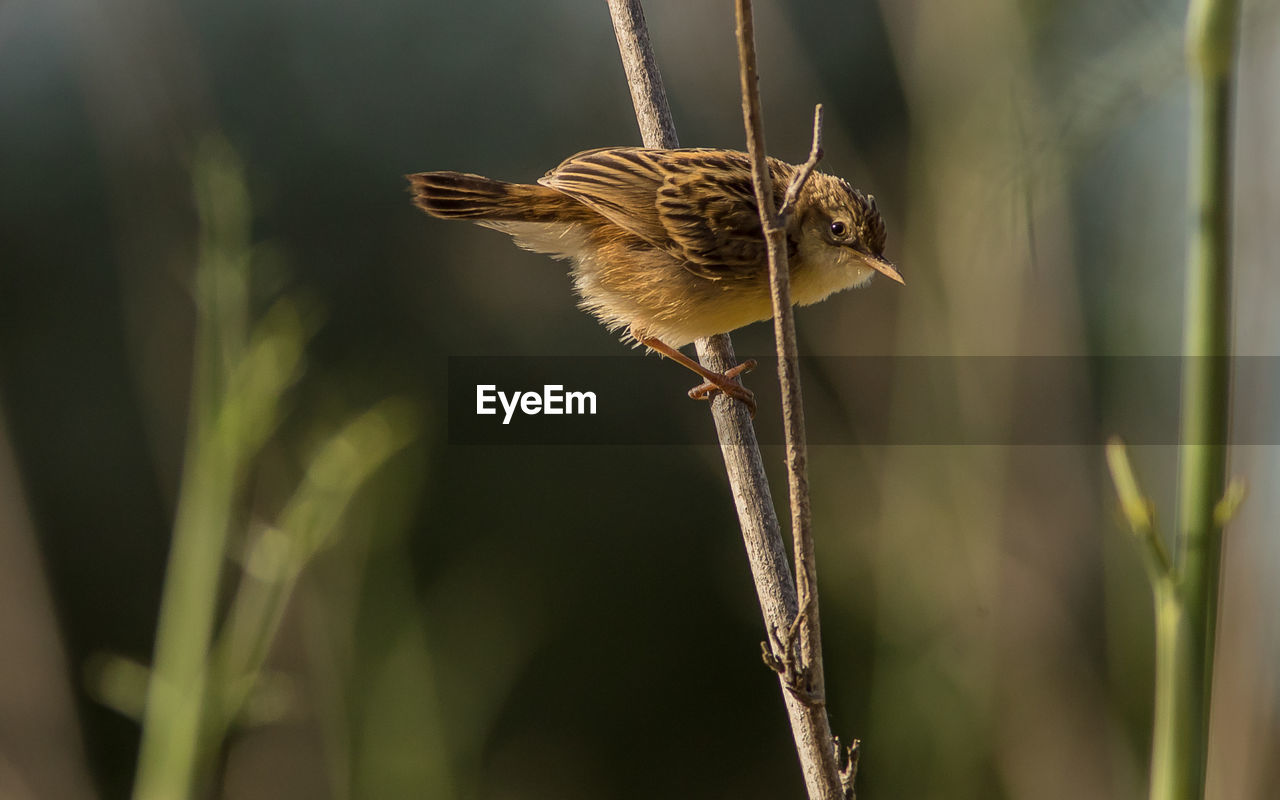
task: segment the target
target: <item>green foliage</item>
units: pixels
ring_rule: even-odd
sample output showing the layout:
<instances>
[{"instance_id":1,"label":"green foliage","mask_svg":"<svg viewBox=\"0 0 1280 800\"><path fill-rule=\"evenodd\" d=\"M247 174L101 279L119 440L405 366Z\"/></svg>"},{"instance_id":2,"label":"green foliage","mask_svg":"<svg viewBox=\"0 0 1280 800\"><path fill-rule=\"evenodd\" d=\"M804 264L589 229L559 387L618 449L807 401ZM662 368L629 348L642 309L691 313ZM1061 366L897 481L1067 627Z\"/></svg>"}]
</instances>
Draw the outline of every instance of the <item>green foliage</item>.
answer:
<instances>
[{"instance_id":1,"label":"green foliage","mask_svg":"<svg viewBox=\"0 0 1280 800\"><path fill-rule=\"evenodd\" d=\"M263 666L301 572L339 534L344 512L371 475L414 436L416 411L404 400L388 399L357 415L330 435L309 459L303 478L274 524L261 527L251 539L230 611L218 632L213 632L223 573L253 462L282 419L285 396L301 375L307 333L297 306L287 298L277 301L259 321L250 320L249 200L241 164L224 140L211 137L201 145L192 169L201 226L201 251L195 279L198 320L188 448L149 682L134 797L170 800L197 794L229 731L256 692L258 716L276 692L264 691Z\"/></svg>"}]
</instances>

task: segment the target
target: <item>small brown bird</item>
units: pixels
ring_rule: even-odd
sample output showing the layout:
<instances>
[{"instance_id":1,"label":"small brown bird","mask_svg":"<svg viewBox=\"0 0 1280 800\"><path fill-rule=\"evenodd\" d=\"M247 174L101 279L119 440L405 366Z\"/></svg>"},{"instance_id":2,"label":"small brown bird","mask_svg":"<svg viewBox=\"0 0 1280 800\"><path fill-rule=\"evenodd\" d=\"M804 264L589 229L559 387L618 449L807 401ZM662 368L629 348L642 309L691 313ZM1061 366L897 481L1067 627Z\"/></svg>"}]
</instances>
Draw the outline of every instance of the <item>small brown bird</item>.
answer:
<instances>
[{"instance_id":1,"label":"small brown bird","mask_svg":"<svg viewBox=\"0 0 1280 800\"><path fill-rule=\"evenodd\" d=\"M533 185L508 183L459 172L431 172L409 175L416 205L434 217L468 220L510 234L522 248L572 260L574 282L583 307L598 317L607 327L681 363L708 381L689 394L704 398L717 389L744 401L754 411L753 395L733 379L751 364L743 364L722 375L705 368L676 349L700 338L726 332L772 316L765 242L746 153L716 149L651 149L626 147L590 150L570 157ZM815 171L804 185L786 222L792 300L801 306L815 303L836 292L866 283L877 271L903 284L902 276L883 256L886 230L872 195L865 196L841 179ZM778 207L798 167L769 158L776 203Z\"/></svg>"}]
</instances>

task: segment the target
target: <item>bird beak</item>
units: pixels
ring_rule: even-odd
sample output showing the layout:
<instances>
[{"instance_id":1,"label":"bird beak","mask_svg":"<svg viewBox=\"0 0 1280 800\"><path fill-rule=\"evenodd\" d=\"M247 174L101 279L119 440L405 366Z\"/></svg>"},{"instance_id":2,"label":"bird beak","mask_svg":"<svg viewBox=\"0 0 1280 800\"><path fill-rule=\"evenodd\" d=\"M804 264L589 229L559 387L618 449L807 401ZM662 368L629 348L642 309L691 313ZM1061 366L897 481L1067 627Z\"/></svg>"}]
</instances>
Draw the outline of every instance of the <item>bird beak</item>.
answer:
<instances>
[{"instance_id":1,"label":"bird beak","mask_svg":"<svg viewBox=\"0 0 1280 800\"><path fill-rule=\"evenodd\" d=\"M887 277L905 286L905 281L894 265L886 260L867 254L869 255L863 255L863 259L866 264Z\"/></svg>"}]
</instances>

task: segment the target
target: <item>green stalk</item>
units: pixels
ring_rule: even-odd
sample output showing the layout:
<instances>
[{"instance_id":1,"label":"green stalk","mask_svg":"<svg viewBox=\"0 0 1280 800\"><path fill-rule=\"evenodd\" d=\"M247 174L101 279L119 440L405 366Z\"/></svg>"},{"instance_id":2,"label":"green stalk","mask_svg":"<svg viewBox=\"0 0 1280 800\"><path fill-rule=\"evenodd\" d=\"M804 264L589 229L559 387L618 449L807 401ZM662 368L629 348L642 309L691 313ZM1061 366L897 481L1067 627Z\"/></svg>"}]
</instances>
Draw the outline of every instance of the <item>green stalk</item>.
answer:
<instances>
[{"instance_id":1,"label":"green stalk","mask_svg":"<svg viewBox=\"0 0 1280 800\"><path fill-rule=\"evenodd\" d=\"M1212 673L1221 551L1221 522L1214 513L1225 492L1230 376L1230 280L1231 112L1238 33L1239 0L1192 0L1187 22L1187 44L1192 86L1190 199L1192 224L1187 277L1182 404L1182 454L1178 486L1179 521L1174 574L1156 584L1156 694L1151 782L1151 800L1197 800L1204 796Z\"/></svg>"},{"instance_id":2,"label":"green stalk","mask_svg":"<svg viewBox=\"0 0 1280 800\"><path fill-rule=\"evenodd\" d=\"M135 800L182 800L192 795L201 761L208 689L208 658L230 528L245 469L277 421L279 399L296 378L305 336L295 308L282 302L250 334L248 322L249 208L244 178L238 160L227 144L212 138L201 147L193 172L201 229L200 257L195 274L197 315L189 432L173 536L162 596L151 677L148 685L134 795Z\"/></svg>"},{"instance_id":3,"label":"green stalk","mask_svg":"<svg viewBox=\"0 0 1280 800\"><path fill-rule=\"evenodd\" d=\"M152 674L148 688L134 796L135 800L157 800L189 797L194 776L206 683L205 656L212 627L235 481L228 451L209 444L211 437L207 429L191 437L196 444L189 451L161 606Z\"/></svg>"},{"instance_id":4,"label":"green stalk","mask_svg":"<svg viewBox=\"0 0 1280 800\"><path fill-rule=\"evenodd\" d=\"M201 226L201 252L196 274L197 317L188 443L173 535L161 604L151 679L148 688L134 795L135 800L176 800L190 796L198 748L206 680L206 653L212 630L239 463L236 443L220 433L218 423L231 360L240 355L227 349L244 338L245 270L248 224L243 185L237 164L224 146L207 144L196 159L194 175Z\"/></svg>"}]
</instances>

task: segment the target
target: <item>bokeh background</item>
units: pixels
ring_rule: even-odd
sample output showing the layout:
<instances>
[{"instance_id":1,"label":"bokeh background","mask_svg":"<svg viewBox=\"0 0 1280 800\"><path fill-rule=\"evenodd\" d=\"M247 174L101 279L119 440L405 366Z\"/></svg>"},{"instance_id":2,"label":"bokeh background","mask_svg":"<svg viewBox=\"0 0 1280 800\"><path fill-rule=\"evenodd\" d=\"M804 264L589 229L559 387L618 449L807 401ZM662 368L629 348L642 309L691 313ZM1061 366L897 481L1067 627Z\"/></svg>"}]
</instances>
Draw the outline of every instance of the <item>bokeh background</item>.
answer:
<instances>
[{"instance_id":1,"label":"bokeh background","mask_svg":"<svg viewBox=\"0 0 1280 800\"><path fill-rule=\"evenodd\" d=\"M639 141L605 3L591 1L9 0L0 7L0 795L9 798L117 798L129 795L139 745L136 712L108 685L106 665L149 662L183 466L202 231L192 192L193 162L211 136L243 164L251 223L250 315L287 296L310 310L305 366L237 496L235 544L279 513L321 431L389 395L411 403L417 436L366 483L332 544L305 570L271 654L275 710L234 730L215 766L210 795L231 798L504 798L801 797L802 787L775 679L758 661L762 627L717 449L709 446L451 446L445 421L447 356L638 356L574 307L565 268L482 229L427 219L407 202L403 173L446 168L530 181L578 149ZM820 355L1176 355L1181 345L1188 109L1179 1L760 2L757 25L770 151L799 161L807 150L813 103L827 104L825 168L876 194L908 286L881 281L798 314L802 352ZM859 789L866 798L1134 798L1144 793L1151 707L1152 613L1138 552L1120 526L1097 441L1057 447L821 446L811 462L832 726L864 743ZM1280 793L1280 566L1277 425L1280 370L1235 394L1233 423L1260 444L1234 447L1231 468L1251 491L1227 538L1210 768L1211 798L1260 800ZM1280 357L1280 157L1280 7L1268 0L1245 2L1236 123L1235 351ZM742 147L731 3L649 0L645 10L683 144ZM960 366L943 385L888 387L904 425L943 410L1016 407L1010 383L970 381ZM1178 397L1092 370L1041 412L1047 420L1087 409L1177 407ZM1176 447L1136 448L1137 472L1171 530ZM770 330L761 324L734 335L740 352L769 352ZM780 498L781 452L766 450ZM223 580L230 593L240 573L234 551ZM839 405L839 395L817 385L813 402Z\"/></svg>"}]
</instances>

